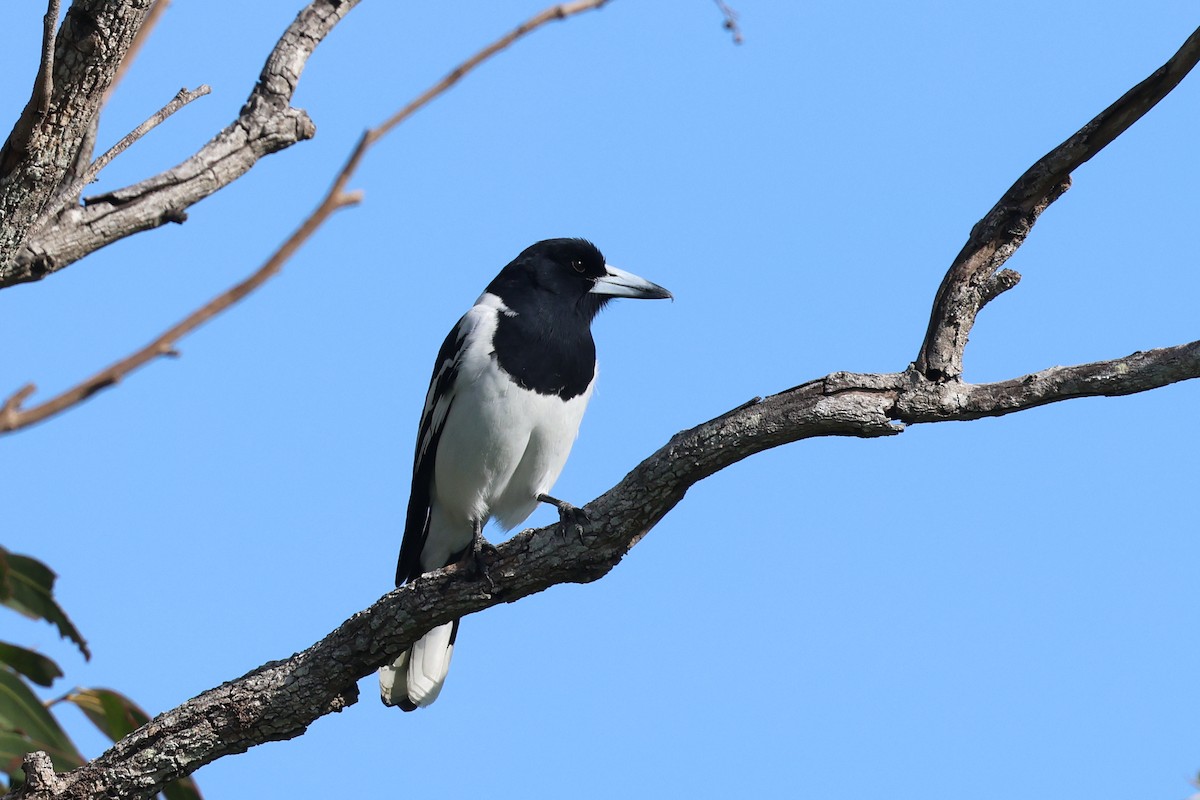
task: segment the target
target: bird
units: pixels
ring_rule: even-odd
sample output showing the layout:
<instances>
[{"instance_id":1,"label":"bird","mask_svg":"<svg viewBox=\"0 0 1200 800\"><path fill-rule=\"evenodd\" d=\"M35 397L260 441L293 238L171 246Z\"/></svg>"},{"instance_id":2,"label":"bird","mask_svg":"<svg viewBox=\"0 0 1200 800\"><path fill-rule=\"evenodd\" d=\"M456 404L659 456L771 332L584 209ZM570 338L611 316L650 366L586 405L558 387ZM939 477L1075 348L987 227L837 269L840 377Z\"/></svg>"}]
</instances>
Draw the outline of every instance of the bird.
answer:
<instances>
[{"instance_id":1,"label":"bird","mask_svg":"<svg viewBox=\"0 0 1200 800\"><path fill-rule=\"evenodd\" d=\"M609 265L596 245L580 237L542 240L526 248L501 270L450 332L438 352L418 428L406 522L395 575L397 587L423 574L463 561L483 570L481 552L492 548L481 532L490 519L507 531L522 523L541 502L557 507L562 531L579 519L580 510L548 494L567 460L595 383L597 368L591 321L614 298L672 299L670 291L641 277ZM394 661L380 668L380 693L384 704L410 711L430 705L440 694L449 668L460 619L433 628Z\"/></svg>"}]
</instances>

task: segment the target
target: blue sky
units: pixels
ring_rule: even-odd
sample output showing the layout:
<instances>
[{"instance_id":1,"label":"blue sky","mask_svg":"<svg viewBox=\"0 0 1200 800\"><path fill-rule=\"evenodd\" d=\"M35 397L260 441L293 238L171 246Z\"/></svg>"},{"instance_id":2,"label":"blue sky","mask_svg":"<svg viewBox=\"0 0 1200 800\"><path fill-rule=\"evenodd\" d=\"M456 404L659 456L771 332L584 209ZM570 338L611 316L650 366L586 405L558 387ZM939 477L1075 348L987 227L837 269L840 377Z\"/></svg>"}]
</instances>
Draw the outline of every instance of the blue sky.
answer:
<instances>
[{"instance_id":1,"label":"blue sky","mask_svg":"<svg viewBox=\"0 0 1200 800\"><path fill-rule=\"evenodd\" d=\"M180 344L182 359L154 364L66 415L2 441L5 547L42 558L59 572L60 600L93 646L86 664L45 625L7 617L3 636L43 650L64 665L67 685L114 686L156 712L311 643L389 589L403 521L415 429L434 354L446 332L499 268L533 240L573 234L594 239L611 262L671 288L674 304L615 303L595 324L602 378L556 495L580 504L604 491L672 435L747 400L838 370L900 371L915 357L938 281L974 223L1027 166L1169 58L1198 22L1191 2L819 3L737 0L746 43L734 47L712 3L616 0L604 9L539 31L471 76L373 149L355 181L366 202L340 214L262 291ZM1196 487L1200 385L1182 384L1133 398L1078 400L994 420L919 426L889 440L810 440L748 460L700 484L606 579L560 588L465 620L447 688L434 707L408 716L381 707L367 678L359 705L315 723L305 737L222 760L195 775L207 797L424 795L500 797L788 796L834 798L1187 797L1200 762ZM4 395L32 379L46 393L64 388L138 346L258 265L316 203L358 136L540 5L535 2L363 3L315 53L295 99L317 122L317 138L264 160L247 177L190 210L190 221L125 240L40 283L0 292ZM1025 280L982 312L966 354L968 380L983 381L1195 340L1200 281L1195 255L1200 77L1193 75L1134 128L1081 170L1010 264ZM112 143L187 85L214 88L107 168L96 191L124 185L177 163L235 116L274 41L302 3L175 2L108 107L100 140ZM15 120L34 72L42 8L26 2L8 10L0 105ZM64 714L90 754L103 748L84 720Z\"/></svg>"}]
</instances>

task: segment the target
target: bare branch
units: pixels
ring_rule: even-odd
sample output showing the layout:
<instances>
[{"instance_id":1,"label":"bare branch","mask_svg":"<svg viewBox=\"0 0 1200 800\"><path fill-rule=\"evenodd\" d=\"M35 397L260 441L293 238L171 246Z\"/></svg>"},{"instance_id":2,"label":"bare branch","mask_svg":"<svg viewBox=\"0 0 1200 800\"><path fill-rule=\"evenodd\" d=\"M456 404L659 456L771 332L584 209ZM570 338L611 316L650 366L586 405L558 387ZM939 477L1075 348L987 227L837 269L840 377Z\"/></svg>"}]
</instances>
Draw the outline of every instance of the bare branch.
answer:
<instances>
[{"instance_id":1,"label":"bare branch","mask_svg":"<svg viewBox=\"0 0 1200 800\"><path fill-rule=\"evenodd\" d=\"M0 288L40 279L119 239L185 218L185 210L243 175L262 157L314 136L316 128L305 112L290 107L290 101L309 56L339 22L358 4L359 0L312 0L287 28L270 53L256 83L238 117L195 154L173 168L134 185L89 200L86 207L70 209L36 235L23 240L24 246L9 260L0 248ZM133 0L148 5L150 0Z\"/></svg>"},{"instance_id":2,"label":"bare branch","mask_svg":"<svg viewBox=\"0 0 1200 800\"><path fill-rule=\"evenodd\" d=\"M53 226L40 230L7 265L0 256L0 288L40 279L121 238L186 218L185 209L239 178L262 157L314 135L315 126L303 111L288 106L308 57L335 25L357 4L359 0L312 0L280 38L265 64L259 80L238 118L195 154L172 169L128 187L88 199L86 206L61 215ZM581 0L551 6L466 61L426 92L371 132L372 143L448 88L483 61L540 25L602 6L609 0Z\"/></svg>"},{"instance_id":3,"label":"bare branch","mask_svg":"<svg viewBox=\"0 0 1200 800\"><path fill-rule=\"evenodd\" d=\"M1137 353L1122 359L1048 370L1001 383L964 386L929 381L916 372L869 375L838 373L750 403L677 435L634 469L618 485L588 504L584 538L557 536L557 524L523 532L498 547L485 578L456 566L430 573L391 592L310 647L282 661L274 661L207 692L159 716L90 763L24 795L28 798L148 797L167 783L219 758L262 743L297 737L318 717L342 710L357 701L356 683L436 625L564 583L586 583L604 576L678 503L693 484L747 457L789 442L829 435L872 437L896 435L904 430L894 419L916 422L963 420L1009 413L1071 398L1143 391L1200 375L1200 341L1178 347Z\"/></svg>"},{"instance_id":4,"label":"bare branch","mask_svg":"<svg viewBox=\"0 0 1200 800\"><path fill-rule=\"evenodd\" d=\"M53 211L43 213L30 236L46 228L47 223L56 218L57 213L70 203L78 203L80 193L85 186L79 182L91 163L100 120L100 112L107 103L115 88L126 72L168 4L168 0L156 0L153 5L120 64L112 81L101 100L101 108L93 118L70 166L60 181L55 201L47 207Z\"/></svg>"},{"instance_id":5,"label":"bare branch","mask_svg":"<svg viewBox=\"0 0 1200 800\"><path fill-rule=\"evenodd\" d=\"M199 98L211 93L211 87L204 83L193 91L182 88L170 102L128 134L92 163L83 177L82 182L85 185L96 180L100 172L118 155L147 133L186 105Z\"/></svg>"},{"instance_id":6,"label":"bare branch","mask_svg":"<svg viewBox=\"0 0 1200 800\"><path fill-rule=\"evenodd\" d=\"M579 13L600 8L610 0L578 0L574 2L559 4L546 9L520 25L512 31L481 50L461 64L406 106L368 133L369 143L383 137L395 127L410 117L416 111L447 90L480 64L506 48L525 35L551 21L560 20Z\"/></svg>"},{"instance_id":7,"label":"bare branch","mask_svg":"<svg viewBox=\"0 0 1200 800\"><path fill-rule=\"evenodd\" d=\"M50 108L53 91L53 70L55 39L55 35L60 9L60 0L49 0L48 9L43 20L43 43L39 66L33 98L39 118L44 117Z\"/></svg>"},{"instance_id":8,"label":"bare branch","mask_svg":"<svg viewBox=\"0 0 1200 800\"><path fill-rule=\"evenodd\" d=\"M54 86L53 75L57 20L60 9L60 0L49 0L47 11L43 19L42 45L38 70L36 74L32 94L0 152L0 175L7 175L15 166L16 161L28 153L30 140L36 126L50 110Z\"/></svg>"},{"instance_id":9,"label":"bare branch","mask_svg":"<svg viewBox=\"0 0 1200 800\"><path fill-rule=\"evenodd\" d=\"M982 288L979 306L981 308L1001 294L1015 287L1021 279L1021 275L1013 270L1005 268L990 276L985 282Z\"/></svg>"},{"instance_id":10,"label":"bare branch","mask_svg":"<svg viewBox=\"0 0 1200 800\"><path fill-rule=\"evenodd\" d=\"M34 407L23 409L22 404L36 388L30 383L9 398L0 409L0 435L31 426L84 401L100 390L114 385L131 372L160 357L178 355L175 345L178 340L242 299L279 272L282 266L311 236L329 216L339 209L358 202L359 196L341 192L336 182L319 206L266 262L250 276L211 300L138 351L102 370L81 383Z\"/></svg>"},{"instance_id":11,"label":"bare branch","mask_svg":"<svg viewBox=\"0 0 1200 800\"><path fill-rule=\"evenodd\" d=\"M734 44L742 44L744 40L738 20L738 16L737 12L722 0L714 0L723 16L723 27L731 33Z\"/></svg>"},{"instance_id":12,"label":"bare branch","mask_svg":"<svg viewBox=\"0 0 1200 800\"><path fill-rule=\"evenodd\" d=\"M1200 29L1196 30L1164 65L1124 95L1068 139L1041 158L1021 176L971 232L970 237L945 276L935 298L929 325L914 368L934 380L956 380L963 372L963 352L978 310L997 293L988 289L989 280L1023 242L1041 213L1070 187L1070 172L1093 157L1167 95L1200 60Z\"/></svg>"},{"instance_id":13,"label":"bare branch","mask_svg":"<svg viewBox=\"0 0 1200 800\"><path fill-rule=\"evenodd\" d=\"M28 240L29 231L73 164L98 112L105 93L146 12L150 0L75 0L67 12L53 45L52 82L41 80L26 112L43 104L42 92L48 89L50 114L23 116L0 152L0 234L0 285L6 284L15 257Z\"/></svg>"},{"instance_id":14,"label":"bare branch","mask_svg":"<svg viewBox=\"0 0 1200 800\"><path fill-rule=\"evenodd\" d=\"M36 406L26 409L21 405L34 391L34 384L27 384L0 406L0 435L37 424L82 402L101 390L116 384L126 375L162 356L175 354L176 342L262 285L279 270L336 210L360 201L358 193L346 193L346 187L368 149L401 123L476 67L523 36L544 24L604 5L609 0L582 0L548 8L478 52L379 126L364 133L318 206L283 245L252 275L213 299L136 352L102 370L79 384ZM181 93L172 104L177 108L207 91L202 87L195 93ZM148 121L127 138L132 142L143 128L154 127ZM107 152L84 177L99 171ZM63 196L73 197L73 192Z\"/></svg>"},{"instance_id":15,"label":"bare branch","mask_svg":"<svg viewBox=\"0 0 1200 800\"><path fill-rule=\"evenodd\" d=\"M1000 416L1055 402L1082 397L1118 396L1147 391L1200 376L1200 340L1177 346L1137 352L1123 358L1068 367L1055 367L1009 380L985 384L945 383L928 382L899 394L894 412L896 419L913 423L976 419L984 417Z\"/></svg>"},{"instance_id":16,"label":"bare branch","mask_svg":"<svg viewBox=\"0 0 1200 800\"><path fill-rule=\"evenodd\" d=\"M34 234L54 218L59 211L78 197L85 186L95 181L101 171L119 155L126 150L135 142L186 105L211 92L211 88L206 83L193 90L181 89L171 101L129 133L93 162L84 172L62 191L55 198L47 207L39 224L34 227Z\"/></svg>"}]
</instances>

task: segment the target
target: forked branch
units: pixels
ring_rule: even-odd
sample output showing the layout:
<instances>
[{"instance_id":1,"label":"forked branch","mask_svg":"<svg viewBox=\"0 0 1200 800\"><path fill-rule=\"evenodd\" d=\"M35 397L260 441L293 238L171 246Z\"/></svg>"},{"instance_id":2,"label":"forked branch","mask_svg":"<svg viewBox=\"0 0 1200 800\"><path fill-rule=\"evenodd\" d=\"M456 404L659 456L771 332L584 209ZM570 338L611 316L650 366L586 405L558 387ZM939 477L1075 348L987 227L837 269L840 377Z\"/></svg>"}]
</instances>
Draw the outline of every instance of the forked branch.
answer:
<instances>
[{"instance_id":1,"label":"forked branch","mask_svg":"<svg viewBox=\"0 0 1200 800\"><path fill-rule=\"evenodd\" d=\"M914 366L917 371L931 380L956 380L963 373L963 352L978 311L988 301L1016 282L1012 279L998 284L992 278L1022 243L1043 211L1070 187L1070 173L1101 151L1175 88L1200 60L1200 27L1165 64L1030 167L972 230L968 240L950 267L937 291L927 331Z\"/></svg>"},{"instance_id":2,"label":"forked branch","mask_svg":"<svg viewBox=\"0 0 1200 800\"><path fill-rule=\"evenodd\" d=\"M128 374L158 358L178 354L174 346L181 338L239 301L269 280L336 211L359 200L358 193L347 193L346 188L366 152L393 129L431 101L445 92L472 70L522 37L547 23L600 7L609 0L579 0L549 7L472 56L380 125L365 132L352 151L327 192L314 211L263 265L250 276L211 300L136 352L112 364L80 383L36 406L24 408L23 404L36 390L34 384L27 384L10 396L0 408L0 435L31 426L81 403L102 389L113 386ZM168 108L178 107L192 99L182 92ZM103 156L83 178L93 176L106 162ZM264 74L275 71L269 58ZM203 94L208 87L201 87L195 94ZM154 118L166 118L163 110ZM153 127L148 120L141 128ZM278 45L273 58L281 53Z\"/></svg>"},{"instance_id":3,"label":"forked branch","mask_svg":"<svg viewBox=\"0 0 1200 800\"><path fill-rule=\"evenodd\" d=\"M965 420L1010 413L1065 399L1143 391L1200 375L1200 343L1140 353L1116 360L1052 370L998 383L967 386L929 382L912 372L865 376L840 372L749 404L677 435L607 492L587 505L584 537L558 535L558 524L523 532L499 546L485 576L454 566L426 575L391 592L304 651L267 664L160 715L89 764L65 775L43 774L25 799L83 800L99 796L148 797L168 782L216 759L262 743L294 738L321 716L344 709L358 700L356 682L399 654L433 626L500 604L514 601L561 583L586 583L602 577L676 505L693 484L745 458L780 445L817 436L880 437L903 432L896 419L912 422ZM48 761L29 764L48 771Z\"/></svg>"},{"instance_id":4,"label":"forked branch","mask_svg":"<svg viewBox=\"0 0 1200 800\"><path fill-rule=\"evenodd\" d=\"M305 112L289 106L300 76L313 50L357 4L359 0L312 0L286 29L268 57L257 82L237 117L196 153L177 166L131 186L89 199L83 207L75 206L21 241L21 247L7 260L0 249L0 288L37 280L66 267L98 249L130 235L185 219L187 208L240 178L262 157L314 136L316 128ZM140 5L148 5L150 0L138 0ZM124 64L124 50L119 54Z\"/></svg>"}]
</instances>

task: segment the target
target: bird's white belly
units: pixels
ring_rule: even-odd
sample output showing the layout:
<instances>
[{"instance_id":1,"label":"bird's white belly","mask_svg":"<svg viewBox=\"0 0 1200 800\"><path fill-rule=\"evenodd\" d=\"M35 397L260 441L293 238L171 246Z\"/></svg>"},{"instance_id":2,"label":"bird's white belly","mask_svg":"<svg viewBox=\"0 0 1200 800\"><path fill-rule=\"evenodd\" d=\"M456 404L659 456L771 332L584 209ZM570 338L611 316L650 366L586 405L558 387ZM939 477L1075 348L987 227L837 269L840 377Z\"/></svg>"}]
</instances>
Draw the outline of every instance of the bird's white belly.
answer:
<instances>
[{"instance_id":1,"label":"bird's white belly","mask_svg":"<svg viewBox=\"0 0 1200 800\"><path fill-rule=\"evenodd\" d=\"M461 372L458 379L458 387L439 441L435 469L434 526L440 516L447 524L465 531L451 536L464 547L470 541L472 519L484 521L491 517L508 530L524 521L537 506L537 495L548 492L561 471L577 435L580 422L591 393L591 385L585 393L566 402L555 396L543 395L520 388L500 369L481 369ZM447 519L450 508L466 514L466 518Z\"/></svg>"}]
</instances>

